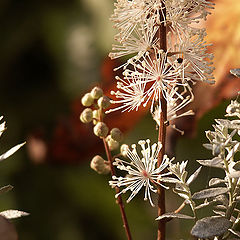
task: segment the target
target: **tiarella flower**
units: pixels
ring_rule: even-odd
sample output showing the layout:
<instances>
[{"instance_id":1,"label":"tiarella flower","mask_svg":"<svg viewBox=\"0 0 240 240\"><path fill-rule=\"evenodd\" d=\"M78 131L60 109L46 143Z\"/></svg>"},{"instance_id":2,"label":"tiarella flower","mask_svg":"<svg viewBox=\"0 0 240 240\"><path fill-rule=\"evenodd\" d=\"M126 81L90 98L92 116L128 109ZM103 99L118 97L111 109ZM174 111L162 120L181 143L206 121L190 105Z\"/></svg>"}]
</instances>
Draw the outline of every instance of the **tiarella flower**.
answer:
<instances>
[{"instance_id":1,"label":"tiarella flower","mask_svg":"<svg viewBox=\"0 0 240 240\"><path fill-rule=\"evenodd\" d=\"M182 135L184 132L176 128L176 126L171 122L174 120L181 117L192 115L194 115L194 111L190 110L184 112L183 109L184 107L193 101L194 97L192 91L191 87L184 88L182 92L181 91L180 93L178 88L172 90L169 95L170 97L167 101L167 121L173 129L179 131ZM161 107L157 106L153 114L153 119L156 121L159 126L160 124L160 119Z\"/></svg>"},{"instance_id":2,"label":"tiarella flower","mask_svg":"<svg viewBox=\"0 0 240 240\"><path fill-rule=\"evenodd\" d=\"M138 143L141 147L141 158L137 152L136 146L134 143L132 146L132 150L128 149L127 152L127 157L129 158L130 162L119 159L115 160L114 164L119 170L126 171L127 175L124 177L120 177L112 176L113 180L109 182L110 186L115 187L126 187L114 196L117 198L120 194L125 193L129 190L132 192L126 202L130 202L142 188L145 188L144 200L149 200L150 204L154 206L151 196L151 192L157 193L156 185L159 185L165 188L168 188L160 183L164 176L171 174L169 173L161 173L168 165L170 161L166 154L164 157L161 165L157 168L157 158L160 150L162 146L161 143L150 145L150 141L148 138L146 141L144 140L139 141Z\"/></svg>"}]
</instances>

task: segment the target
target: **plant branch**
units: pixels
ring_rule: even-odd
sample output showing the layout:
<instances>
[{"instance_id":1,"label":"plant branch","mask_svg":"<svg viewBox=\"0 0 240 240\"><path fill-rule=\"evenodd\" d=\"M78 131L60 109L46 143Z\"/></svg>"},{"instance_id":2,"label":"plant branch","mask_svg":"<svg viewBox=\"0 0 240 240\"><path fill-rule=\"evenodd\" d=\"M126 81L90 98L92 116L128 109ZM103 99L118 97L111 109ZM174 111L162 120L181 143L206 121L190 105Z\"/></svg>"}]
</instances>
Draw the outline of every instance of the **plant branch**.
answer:
<instances>
[{"instance_id":1,"label":"plant branch","mask_svg":"<svg viewBox=\"0 0 240 240\"><path fill-rule=\"evenodd\" d=\"M163 157L165 153L166 131L166 127L165 123L167 120L167 103L161 91L160 97L161 107L159 130L158 141L162 143L162 147L160 153L159 151L158 160L158 166L160 166L163 160ZM162 2L162 6L163 8L160 15L160 21L161 23L159 27L159 34L160 48L165 52L167 52L166 28L166 26L164 23L164 21L166 14L166 10L163 0ZM159 216L165 213L165 193L163 187L159 186L158 189L158 216ZM157 240L165 240L166 222L165 220L159 220L158 225L158 231Z\"/></svg>"},{"instance_id":2,"label":"plant branch","mask_svg":"<svg viewBox=\"0 0 240 240\"><path fill-rule=\"evenodd\" d=\"M117 198L116 204L117 203L119 205L122 219L123 223L123 226L125 230L126 235L128 240L132 240L132 239L128 223L126 215L124 208L124 206L121 195L120 194ZM103 139L104 146L106 153L107 157L110 167L111 171L111 175L113 176L117 175L115 173L115 170L113 164L113 159L110 150L106 141L104 137ZM116 194L118 194L120 191L118 187L115 187Z\"/></svg>"}]
</instances>

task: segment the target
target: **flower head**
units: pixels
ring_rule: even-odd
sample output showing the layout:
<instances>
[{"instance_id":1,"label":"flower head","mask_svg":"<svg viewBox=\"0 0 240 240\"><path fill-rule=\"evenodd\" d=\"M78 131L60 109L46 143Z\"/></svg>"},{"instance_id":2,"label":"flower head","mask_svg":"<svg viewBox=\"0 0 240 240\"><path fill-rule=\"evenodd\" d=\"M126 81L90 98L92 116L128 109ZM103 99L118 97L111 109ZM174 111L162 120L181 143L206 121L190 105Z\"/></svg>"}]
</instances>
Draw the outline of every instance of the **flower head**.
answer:
<instances>
[{"instance_id":1,"label":"flower head","mask_svg":"<svg viewBox=\"0 0 240 240\"><path fill-rule=\"evenodd\" d=\"M154 185L159 185L165 188L168 188L160 183L163 177L171 173L160 173L169 165L169 159L165 154L161 165L157 168L157 158L162 146L161 143L150 145L150 139L145 140L141 140L137 143L141 146L141 153L142 157L139 156L135 144L132 145L132 151L128 147L127 154L128 159L129 158L130 162L119 159L116 159L114 163L117 167L119 169L127 172L127 175L124 177L120 177L112 176L113 180L109 182L110 186L115 187L126 187L115 196L116 198L121 194L126 192L129 190L132 192L126 202L130 202L142 188L145 188L144 200L149 200L150 204L154 207L151 196L151 192L158 192Z\"/></svg>"},{"instance_id":2,"label":"flower head","mask_svg":"<svg viewBox=\"0 0 240 240\"><path fill-rule=\"evenodd\" d=\"M192 115L194 115L194 113L192 110L184 111L183 110L186 106L192 102L194 98L192 91L192 90L189 86L187 87L182 87L184 88L180 91L179 87L175 87L177 88L171 90L169 96L167 100L167 120L171 127L176 130L183 134L184 132L176 128L176 126L171 122L174 120L181 117ZM152 115L157 124L160 125L160 117L161 109L158 105Z\"/></svg>"}]
</instances>

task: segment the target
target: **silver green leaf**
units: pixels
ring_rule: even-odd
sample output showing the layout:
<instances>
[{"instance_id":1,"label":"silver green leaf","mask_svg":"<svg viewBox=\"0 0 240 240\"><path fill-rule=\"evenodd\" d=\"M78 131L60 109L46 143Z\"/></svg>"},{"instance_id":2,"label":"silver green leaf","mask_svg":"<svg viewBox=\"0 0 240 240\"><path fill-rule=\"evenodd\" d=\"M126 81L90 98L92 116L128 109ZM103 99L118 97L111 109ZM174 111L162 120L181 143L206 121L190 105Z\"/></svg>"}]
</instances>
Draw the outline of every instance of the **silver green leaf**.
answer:
<instances>
[{"instance_id":1,"label":"silver green leaf","mask_svg":"<svg viewBox=\"0 0 240 240\"><path fill-rule=\"evenodd\" d=\"M194 217L178 213L174 213L175 212L171 213L166 213L162 215L157 218L156 219L156 220L160 220L166 218L172 218L187 219L194 219Z\"/></svg>"},{"instance_id":2,"label":"silver green leaf","mask_svg":"<svg viewBox=\"0 0 240 240\"><path fill-rule=\"evenodd\" d=\"M195 199L203 199L208 198L215 197L219 195L221 195L228 192L228 189L227 188L219 187L217 188L213 188L202 190L193 194L192 198Z\"/></svg>"},{"instance_id":3,"label":"silver green leaf","mask_svg":"<svg viewBox=\"0 0 240 240\"><path fill-rule=\"evenodd\" d=\"M212 167L224 169L224 168L223 160L222 159L218 157L214 157L213 159L207 160L197 160L197 163L198 161L201 165L209 167Z\"/></svg>"},{"instance_id":4,"label":"silver green leaf","mask_svg":"<svg viewBox=\"0 0 240 240\"><path fill-rule=\"evenodd\" d=\"M231 68L230 73L239 78L240 78L240 68L234 68L236 69L232 69Z\"/></svg>"},{"instance_id":5,"label":"silver green leaf","mask_svg":"<svg viewBox=\"0 0 240 240\"><path fill-rule=\"evenodd\" d=\"M9 185L7 185L1 188L0 189L0 194L2 194L12 190L13 188L13 186Z\"/></svg>"},{"instance_id":6,"label":"silver green leaf","mask_svg":"<svg viewBox=\"0 0 240 240\"><path fill-rule=\"evenodd\" d=\"M226 183L226 181L222 179L218 178L212 178L211 180L210 178L209 185L210 186L214 186L224 183Z\"/></svg>"},{"instance_id":7,"label":"silver green leaf","mask_svg":"<svg viewBox=\"0 0 240 240\"><path fill-rule=\"evenodd\" d=\"M239 161L235 163L233 167L234 170L239 171L240 171L240 161Z\"/></svg>"},{"instance_id":8,"label":"silver green leaf","mask_svg":"<svg viewBox=\"0 0 240 240\"><path fill-rule=\"evenodd\" d=\"M175 188L174 190L173 188L173 192L174 192L180 196L181 197L188 200L190 195L191 194L186 191L179 189Z\"/></svg>"},{"instance_id":9,"label":"silver green leaf","mask_svg":"<svg viewBox=\"0 0 240 240\"><path fill-rule=\"evenodd\" d=\"M189 185L196 179L200 172L202 167L199 167L188 179L186 183L188 184L186 185Z\"/></svg>"},{"instance_id":10,"label":"silver green leaf","mask_svg":"<svg viewBox=\"0 0 240 240\"><path fill-rule=\"evenodd\" d=\"M13 147L5 153L1 155L0 156L0 161L4 160L9 157L13 154L26 143L24 142L25 143L19 144Z\"/></svg>"},{"instance_id":11,"label":"silver green leaf","mask_svg":"<svg viewBox=\"0 0 240 240\"><path fill-rule=\"evenodd\" d=\"M230 232L234 235L240 238L240 232L235 230L229 229Z\"/></svg>"},{"instance_id":12,"label":"silver green leaf","mask_svg":"<svg viewBox=\"0 0 240 240\"><path fill-rule=\"evenodd\" d=\"M191 231L191 234L196 237L202 239L211 238L215 236L220 236L226 232L227 232L231 225L231 222L227 219L223 217L215 216L211 217L206 217L196 222Z\"/></svg>"},{"instance_id":13,"label":"silver green leaf","mask_svg":"<svg viewBox=\"0 0 240 240\"><path fill-rule=\"evenodd\" d=\"M16 210L7 210L5 211L0 212L0 215L8 219L13 219L25 216L27 216L30 214L22 211Z\"/></svg>"},{"instance_id":14,"label":"silver green leaf","mask_svg":"<svg viewBox=\"0 0 240 240\"><path fill-rule=\"evenodd\" d=\"M175 183L179 183L179 180L177 178L167 177L162 177L160 180L162 182L173 183L177 184Z\"/></svg>"}]
</instances>

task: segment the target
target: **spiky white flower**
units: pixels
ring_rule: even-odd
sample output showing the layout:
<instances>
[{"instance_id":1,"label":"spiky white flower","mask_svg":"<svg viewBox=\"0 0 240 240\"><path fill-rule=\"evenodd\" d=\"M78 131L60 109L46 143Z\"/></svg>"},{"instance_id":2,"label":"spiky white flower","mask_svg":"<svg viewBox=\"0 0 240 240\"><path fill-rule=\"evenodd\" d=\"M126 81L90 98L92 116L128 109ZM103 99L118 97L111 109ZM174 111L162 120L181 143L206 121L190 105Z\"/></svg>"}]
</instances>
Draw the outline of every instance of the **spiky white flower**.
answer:
<instances>
[{"instance_id":1,"label":"spiky white flower","mask_svg":"<svg viewBox=\"0 0 240 240\"><path fill-rule=\"evenodd\" d=\"M118 159L115 160L114 164L119 169L127 172L127 175L124 177L120 177L112 176L113 180L109 182L110 186L115 187L126 187L114 196L117 198L120 194L125 193L129 190L132 192L126 202L130 202L142 188L145 188L144 200L149 200L150 204L154 206L151 196L151 191L155 193L157 192L156 185L159 185L165 188L168 188L160 183L161 179L164 179L164 176L171 174L169 173L161 173L168 165L170 161L166 154L164 157L161 165L157 168L157 158L162 146L161 143L150 145L150 139L145 140L141 140L137 143L141 146L141 153L142 157L139 156L135 144L132 145L132 150L128 149L127 151L127 155L130 161L130 162L124 160Z\"/></svg>"},{"instance_id":2,"label":"spiky white flower","mask_svg":"<svg viewBox=\"0 0 240 240\"><path fill-rule=\"evenodd\" d=\"M121 45L119 45L113 44L113 52L110 53L109 56L112 59L114 59L125 56L131 55L135 55L129 59L126 63L115 69L113 70L117 70L122 67L127 68L125 67L134 61L135 61L141 58L147 51L151 51L151 49L158 48L159 48L159 45L158 38L156 38L156 34L159 28L158 26L154 26L154 22L151 22L147 28L143 28L145 27L143 25L138 28L136 28L133 32L126 40L121 42Z\"/></svg>"},{"instance_id":3,"label":"spiky white flower","mask_svg":"<svg viewBox=\"0 0 240 240\"><path fill-rule=\"evenodd\" d=\"M160 24L160 14L162 11L162 2L158 0L144 0L146 1L139 0L135 0L131 1L127 0L117 0L115 7L114 13L110 19L116 24L113 26L121 31L114 37L120 42L122 42L129 38L133 31L137 28L138 24L143 24L146 28L150 22L154 22L154 24Z\"/></svg>"},{"instance_id":4,"label":"spiky white flower","mask_svg":"<svg viewBox=\"0 0 240 240\"><path fill-rule=\"evenodd\" d=\"M198 29L194 27L193 28L193 24L199 23L199 20L203 19L206 20L206 16L211 13L207 10L209 9L213 9L214 4L209 1L201 0L195 1L184 0L178 1L180 0L167 0L169 1L165 1L166 8L167 20L166 21L168 26L170 27L171 31L175 32L178 36L185 32L198 31Z\"/></svg>"},{"instance_id":5,"label":"spiky white flower","mask_svg":"<svg viewBox=\"0 0 240 240\"><path fill-rule=\"evenodd\" d=\"M194 98L191 87L184 87L182 91L183 92L180 92L178 87L176 88L171 90L170 95L169 93L169 98L167 101L167 120L171 127L176 130L183 134L184 132L180 130L173 124L172 125L172 121L178 118L191 115L194 115L194 111L190 110L184 112L183 110L187 105L193 101ZM160 118L161 108L157 105L153 114L153 119L158 123L156 124L160 125Z\"/></svg>"},{"instance_id":6,"label":"spiky white flower","mask_svg":"<svg viewBox=\"0 0 240 240\"><path fill-rule=\"evenodd\" d=\"M161 94L168 101L171 97L170 93L175 92L181 99L182 97L174 90L176 86L188 86L188 83L186 82L186 78L184 78L184 69L188 67L185 60L181 63L171 62L169 58L167 58L167 54L162 51L157 51L155 48L153 55L148 52L143 56L141 61L139 60L134 63L134 70L126 69L123 74L124 74L124 79L116 78L119 80L117 86L120 90L116 92L111 93L117 96L115 97L123 100L112 101L112 103L119 103L123 105L121 107L117 107L107 112L118 110L124 108L128 110L138 109L138 108L142 103L145 108L150 101L151 103L151 112L155 111L154 110L154 104L157 103L157 105L161 106Z\"/></svg>"},{"instance_id":7,"label":"spiky white flower","mask_svg":"<svg viewBox=\"0 0 240 240\"><path fill-rule=\"evenodd\" d=\"M187 70L188 74L188 76L192 79L190 80L196 81L198 80L207 82L212 84L215 82L212 74L214 69L215 68L211 65L213 64L210 60L214 59L213 58L213 54L211 54L207 53L207 48L210 44L207 45L203 40L201 36L196 36L189 39L188 39L181 43L179 47L179 51L183 56L183 58L187 60L190 64L190 69Z\"/></svg>"},{"instance_id":8,"label":"spiky white flower","mask_svg":"<svg viewBox=\"0 0 240 240\"><path fill-rule=\"evenodd\" d=\"M131 77L125 77L125 79L122 79L118 77L115 78L118 80L117 84L117 88L122 90L120 91L111 91L111 94L116 96L117 100L111 100L111 103L116 104L118 104L118 106L114 108L107 111L105 112L108 113L118 110L126 111L130 111L135 110L137 111L140 106L144 101L144 98L145 84L139 80L141 73L137 74L136 74Z\"/></svg>"}]
</instances>

